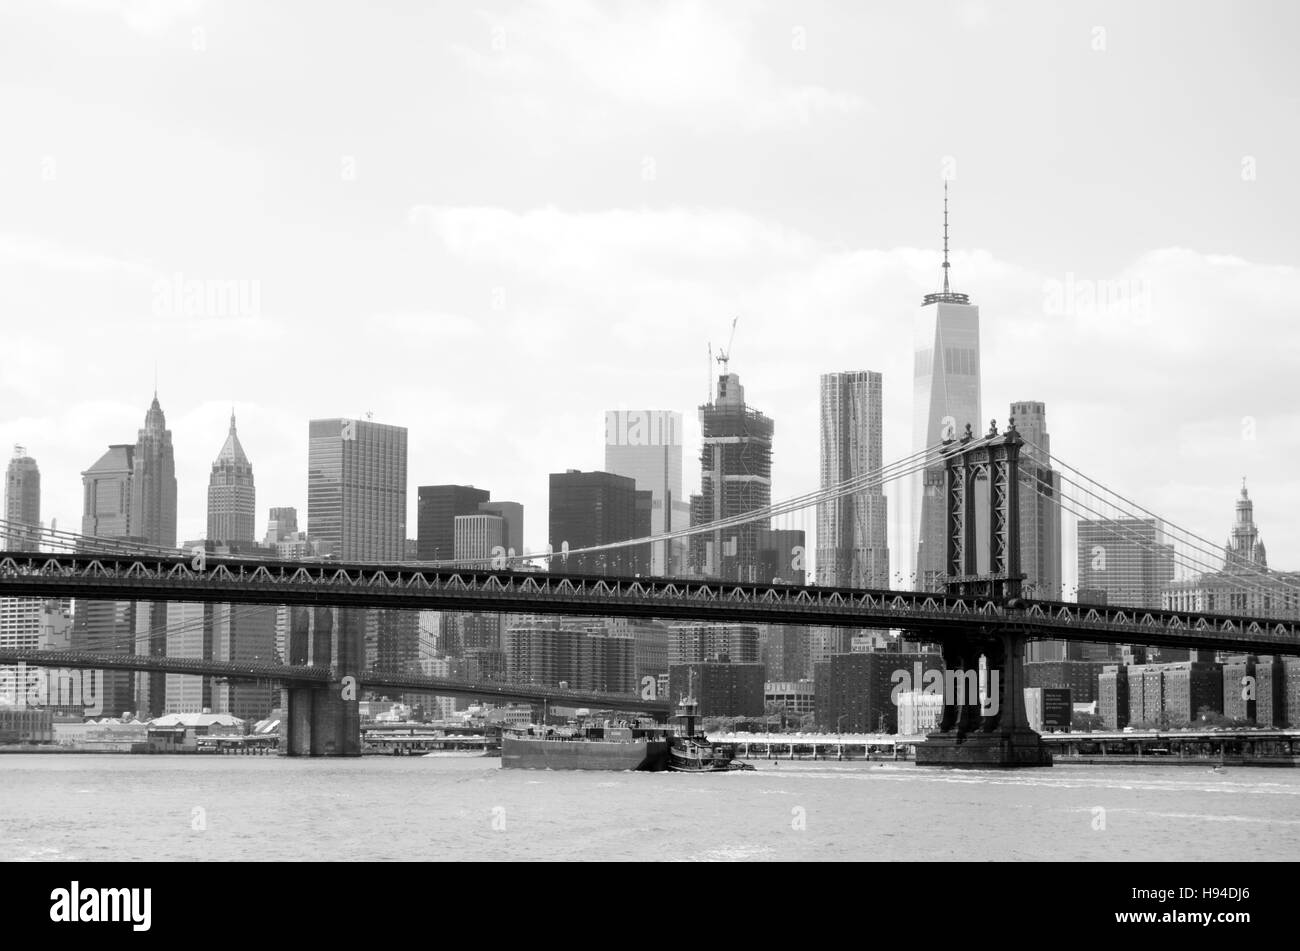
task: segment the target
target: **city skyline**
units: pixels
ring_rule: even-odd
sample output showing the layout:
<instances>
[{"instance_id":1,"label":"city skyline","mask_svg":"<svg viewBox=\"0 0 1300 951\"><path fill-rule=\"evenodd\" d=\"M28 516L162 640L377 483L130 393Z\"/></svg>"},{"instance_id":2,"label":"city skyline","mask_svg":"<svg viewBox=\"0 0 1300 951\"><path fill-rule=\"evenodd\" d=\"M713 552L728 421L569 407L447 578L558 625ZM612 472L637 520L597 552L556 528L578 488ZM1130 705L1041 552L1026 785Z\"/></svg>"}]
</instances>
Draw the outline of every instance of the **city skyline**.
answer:
<instances>
[{"instance_id":1,"label":"city skyline","mask_svg":"<svg viewBox=\"0 0 1300 951\"><path fill-rule=\"evenodd\" d=\"M140 430L137 444L110 444L109 449L91 469L81 474L85 483L87 476L92 473L97 474L104 469L122 468L131 495L124 498L125 510L120 513L120 519L130 519L138 495L141 490L135 487L135 472L147 468L141 460L140 451L141 446L164 441L165 432L165 461L170 472L174 466L171 457L171 430L160 428L166 426L156 394L146 418L146 427ZM1078 525L1073 518L1061 518L1062 526L1054 531L1059 542L1058 564L1053 569L1052 576L1061 578L1061 596L1069 598L1076 587L1089 588L1089 584L1073 571L1075 561L1073 549L1077 542L1076 531ZM522 534L518 523L523 521L522 504L515 502L485 502L474 510L497 515L505 514L509 516L502 524L509 527L509 536L503 536L503 545L507 544L518 554L539 554L544 552L549 541L538 544L523 544L522 549L518 542ZM773 520L771 532L793 531L797 533L807 533L809 549L808 556L816 564L816 554L812 547L817 517L815 507L809 506L800 510L793 515L784 515ZM251 464L244 454L234 428L234 414L229 419L230 430L216 462L212 463L208 488L208 522L212 519L212 500L213 484L211 480L222 467L228 466L230 459L237 455L241 464L251 472ZM1007 419L1018 422L1022 429L1027 425L1026 435L1030 444L1035 441L1033 437L1041 428L1041 420L1030 416L1019 418L1018 414L1033 411L1041 416L1043 408L1041 403L1018 402L1011 405L1011 412ZM343 418L326 420L312 420L313 427L318 424L326 425L332 435L335 427L342 427L348 423L374 431L395 431L405 441L405 428L375 422L369 419L350 420ZM416 499L417 513L407 524L406 541L410 543L411 552L393 556L391 560L401 560L417 557L415 552L418 533L419 505L416 492L411 491L408 483L406 492L401 493L412 499ZM106 537L120 536L122 530L118 525L119 513L115 510L109 513L114 520L110 529L98 528L89 525L88 520L95 521L88 512L83 513L81 533L87 535L99 535ZM1204 566L1179 563L1177 575L1182 579L1212 570L1208 565ZM907 588L912 581L896 570L892 575L891 588ZM1197 522L1189 526L1191 530L1201 535L1214 535L1215 528ZM470 486L449 485L417 488L456 489L465 489L485 496L489 494ZM257 526L263 525L262 516L254 510L254 540L263 536L263 530ZM265 524L272 524L276 513L297 507L270 506ZM207 538L207 533L201 533L184 544L205 540L215 543L225 543L232 539ZM853 376L843 372L823 375L822 385L824 398L825 394L826 379ZM38 469L35 459L29 456L15 456L13 462L25 462ZM1042 501L1036 504L1046 512L1051 512L1055 507ZM318 541L325 541L328 547L328 540L315 533L310 533L310 537ZM389 530L385 531L391 536L390 545L395 548L396 536ZM1022 463L1026 471L1033 467L1026 457ZM50 527L50 520L42 518L39 522L41 526ZM897 486L897 481L885 486L886 493ZM406 453L403 445L398 455L404 462ZM891 534L896 522L892 512L890 516ZM175 488L163 488L174 497L176 493ZM1026 565L1027 576L1032 577L1035 573ZM249 483L246 491L251 492L251 473L248 477ZM1059 492L1059 474L1054 473L1053 478L1058 481L1057 488ZM420 555L418 560L438 560ZM897 526L905 533L908 529L908 525ZM1057 547L1057 541L1048 541L1049 546ZM815 583L828 584L830 580L821 580ZM148 540L148 544L157 545L161 543ZM870 373L871 378L879 377L879 374ZM171 481L173 487L176 481L173 475ZM1079 522L1093 521L1080 518ZM1070 565L1070 570L1063 570L1066 565ZM609 414L605 414L608 427ZM1274 570L1287 571L1286 567ZM610 447L606 446L607 456ZM1244 499L1244 480L1242 490Z\"/></svg>"},{"instance_id":2,"label":"city skyline","mask_svg":"<svg viewBox=\"0 0 1300 951\"><path fill-rule=\"evenodd\" d=\"M1117 934L1158 923L1249 939L1278 915L1271 863L1300 855L1300 411L1292 386L1300 360L1300 123L1300 3L1214 0L484 0L472 3L179 0L8 0L0 5L0 311L5 317L0 444L10 446L0 544L0 860L22 862L16 924L181 937L195 893L176 873L307 862L807 862L1004 863L1009 882L1066 871L1066 897L1024 887L1012 910L1021 931ZM306 875L282 894L262 934L329 932L368 918ZM380 896L385 908L428 905L404 882ZM1134 883L1097 874L1118 860Z\"/></svg>"}]
</instances>

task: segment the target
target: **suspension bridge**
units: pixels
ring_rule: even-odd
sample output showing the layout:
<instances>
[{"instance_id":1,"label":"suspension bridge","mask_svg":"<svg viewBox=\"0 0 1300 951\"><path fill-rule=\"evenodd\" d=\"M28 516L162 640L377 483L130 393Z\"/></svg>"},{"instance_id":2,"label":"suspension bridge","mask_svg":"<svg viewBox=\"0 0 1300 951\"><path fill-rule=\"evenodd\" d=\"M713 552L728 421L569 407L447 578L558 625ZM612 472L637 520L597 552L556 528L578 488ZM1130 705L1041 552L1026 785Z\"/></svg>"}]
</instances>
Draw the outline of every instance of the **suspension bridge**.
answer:
<instances>
[{"instance_id":1,"label":"suspension bridge","mask_svg":"<svg viewBox=\"0 0 1300 951\"><path fill-rule=\"evenodd\" d=\"M1300 654L1300 582L1247 564L1222 577L1249 603L1272 611L1219 613L1027 598L1019 552L1020 493L1034 492L1073 517L1100 521L1115 538L1191 572L1218 572L1220 551L1208 539L1170 523L1022 439L1012 424L1006 431L952 438L861 476L729 518L661 534L572 550L457 562L345 563L178 551L0 522L10 538L23 531L40 551L0 551L0 597L176 602L701 620L904 631L911 640L940 644L948 669L999 669L1001 701L990 714L973 697L947 703L938 733L924 746L933 762L1037 766L1051 759L1024 719L1021 659L1026 640L1043 639L1275 654ZM945 571L940 590L924 591L829 587L707 578L613 577L564 573L565 558L707 534L721 541L740 526L760 524L923 473L939 474L944 487ZM0 662L178 673L280 682L289 700L288 751L292 754L355 755L361 747L355 688L383 688L529 701L571 700L580 705L664 714L668 703L652 698L562 691L530 685L476 684L411 676L376 675L363 670L360 634L343 624L329 639L311 639L295 663L254 665L161 656L140 646L152 635L132 635L104 651L0 651ZM1158 518L1173 543L1157 543L1133 526ZM1059 488L1022 468L1022 460L1062 472Z\"/></svg>"}]
</instances>

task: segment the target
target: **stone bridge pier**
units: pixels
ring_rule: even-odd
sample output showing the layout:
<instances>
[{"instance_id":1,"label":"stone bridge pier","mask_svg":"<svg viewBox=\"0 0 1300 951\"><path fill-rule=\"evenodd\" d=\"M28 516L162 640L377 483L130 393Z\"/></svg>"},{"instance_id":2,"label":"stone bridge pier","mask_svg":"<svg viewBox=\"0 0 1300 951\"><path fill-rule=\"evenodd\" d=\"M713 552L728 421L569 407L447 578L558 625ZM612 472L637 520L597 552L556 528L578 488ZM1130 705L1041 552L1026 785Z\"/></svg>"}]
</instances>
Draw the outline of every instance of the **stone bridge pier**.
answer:
<instances>
[{"instance_id":1,"label":"stone bridge pier","mask_svg":"<svg viewBox=\"0 0 1300 951\"><path fill-rule=\"evenodd\" d=\"M974 618L965 630L936 632L931 639L942 642L945 673L943 714L938 730L917 746L917 764L978 767L997 766L1051 766L1051 757L1038 733L1029 728L1024 705L1024 632L1003 625L991 629ZM943 466L946 491L946 526L945 565L949 595L993 598L1012 610L1021 603L1019 516L1019 451L1024 442L1012 421L1005 433L999 435L994 421L986 437L976 440L968 423L963 439L946 442ZM975 510L978 484L987 485L987 509L981 518ZM979 571L986 557L988 571Z\"/></svg>"},{"instance_id":2,"label":"stone bridge pier","mask_svg":"<svg viewBox=\"0 0 1300 951\"><path fill-rule=\"evenodd\" d=\"M334 673L329 684L285 685L282 691L282 707L285 713L282 729L281 753L290 756L360 756L361 738L358 680L363 668L367 612L363 609L317 607L291 607L286 659L288 663L327 667Z\"/></svg>"},{"instance_id":3,"label":"stone bridge pier","mask_svg":"<svg viewBox=\"0 0 1300 951\"><path fill-rule=\"evenodd\" d=\"M936 731L915 748L917 764L974 767L1052 766L1051 756L1039 734L1029 727L1024 704L1023 654L1025 639L1020 633L946 635L942 645L945 673L943 714Z\"/></svg>"}]
</instances>

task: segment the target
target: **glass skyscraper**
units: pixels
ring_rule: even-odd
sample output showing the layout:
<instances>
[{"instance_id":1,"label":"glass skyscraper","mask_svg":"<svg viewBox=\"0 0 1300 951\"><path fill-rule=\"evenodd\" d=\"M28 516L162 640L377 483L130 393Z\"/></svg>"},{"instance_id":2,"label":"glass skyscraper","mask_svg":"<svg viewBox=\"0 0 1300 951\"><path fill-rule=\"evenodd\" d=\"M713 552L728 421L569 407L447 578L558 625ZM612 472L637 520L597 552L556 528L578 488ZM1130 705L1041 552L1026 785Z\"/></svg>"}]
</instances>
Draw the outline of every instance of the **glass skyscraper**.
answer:
<instances>
[{"instance_id":1,"label":"glass skyscraper","mask_svg":"<svg viewBox=\"0 0 1300 951\"><path fill-rule=\"evenodd\" d=\"M309 421L308 534L329 544L331 553L340 561L402 561L405 553L406 523L407 429L363 420L335 418Z\"/></svg>"},{"instance_id":2,"label":"glass skyscraper","mask_svg":"<svg viewBox=\"0 0 1300 951\"><path fill-rule=\"evenodd\" d=\"M1163 591L1173 580L1175 572L1175 548L1168 541L1164 526L1158 519L1080 519L1077 527L1078 588L1104 591L1106 604L1115 606L1161 608Z\"/></svg>"},{"instance_id":3,"label":"glass skyscraper","mask_svg":"<svg viewBox=\"0 0 1300 951\"><path fill-rule=\"evenodd\" d=\"M549 478L549 507L548 540L554 552L562 552L565 545L573 550L642 537L648 534L652 509L650 490L641 490L632 478L607 472L585 472L570 470L564 473L552 473ZM635 546L550 560L550 570L558 572L627 576L645 573L648 563L647 546ZM638 512L638 496L642 504Z\"/></svg>"},{"instance_id":4,"label":"glass skyscraper","mask_svg":"<svg viewBox=\"0 0 1300 951\"><path fill-rule=\"evenodd\" d=\"M961 438L968 423L976 436L983 435L980 390L979 311L966 294L950 291L948 272L947 191L945 183L943 284L941 292L925 295L915 328L914 377L914 451L919 451L948 438ZM912 477L911 508L912 528L910 537L917 541L914 585L917 590L933 590L941 586L945 575L945 527L944 470L937 464Z\"/></svg>"},{"instance_id":5,"label":"glass skyscraper","mask_svg":"<svg viewBox=\"0 0 1300 951\"><path fill-rule=\"evenodd\" d=\"M660 410L620 410L605 412L605 471L634 479L638 490L651 491L651 534L657 535L690 527L690 503L683 493L682 418L680 413ZM650 556L650 573L659 576L674 575L682 572L688 548L686 539L653 544Z\"/></svg>"},{"instance_id":6,"label":"glass skyscraper","mask_svg":"<svg viewBox=\"0 0 1300 951\"><path fill-rule=\"evenodd\" d=\"M822 374L820 410L820 487L824 490L850 479L858 479L880 469L882 462L882 375L869 370ZM816 577L818 585L889 588L887 501L881 485L817 505Z\"/></svg>"},{"instance_id":7,"label":"glass skyscraper","mask_svg":"<svg viewBox=\"0 0 1300 951\"><path fill-rule=\"evenodd\" d=\"M490 501L490 491L463 485L429 485L417 487L417 555L420 561L451 560L454 555L454 520L457 516L474 514L480 511L479 504Z\"/></svg>"}]
</instances>

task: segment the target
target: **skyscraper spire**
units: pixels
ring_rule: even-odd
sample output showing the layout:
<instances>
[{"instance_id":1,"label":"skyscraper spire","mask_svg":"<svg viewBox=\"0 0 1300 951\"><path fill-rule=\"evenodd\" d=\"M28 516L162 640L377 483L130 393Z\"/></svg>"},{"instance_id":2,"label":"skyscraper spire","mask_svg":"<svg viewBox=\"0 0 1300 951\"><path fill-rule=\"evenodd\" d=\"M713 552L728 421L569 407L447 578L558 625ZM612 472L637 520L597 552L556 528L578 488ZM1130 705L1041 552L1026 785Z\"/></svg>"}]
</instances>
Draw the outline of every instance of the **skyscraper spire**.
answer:
<instances>
[{"instance_id":1,"label":"skyscraper spire","mask_svg":"<svg viewBox=\"0 0 1300 951\"><path fill-rule=\"evenodd\" d=\"M949 280L949 267L948 226L948 187L947 180L945 177L944 186L944 219L943 242L943 293L946 295L950 293Z\"/></svg>"},{"instance_id":2,"label":"skyscraper spire","mask_svg":"<svg viewBox=\"0 0 1300 951\"><path fill-rule=\"evenodd\" d=\"M943 275L942 289L939 293L926 294L923 299L922 306L938 303L947 303L966 304L970 303L968 295L952 291L950 287L949 272L950 267L949 254L948 190L948 185L946 177L944 183L943 242L943 259L942 263Z\"/></svg>"}]
</instances>

